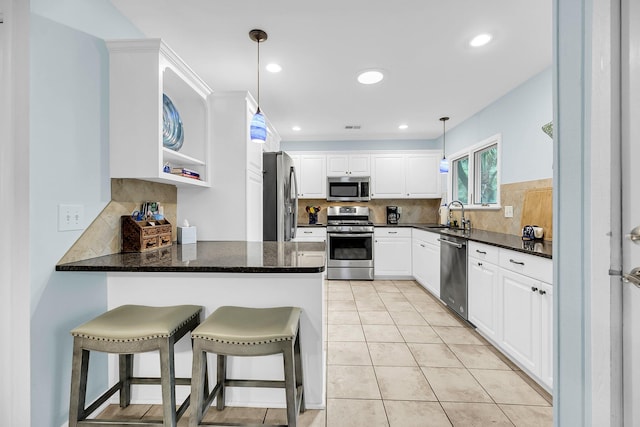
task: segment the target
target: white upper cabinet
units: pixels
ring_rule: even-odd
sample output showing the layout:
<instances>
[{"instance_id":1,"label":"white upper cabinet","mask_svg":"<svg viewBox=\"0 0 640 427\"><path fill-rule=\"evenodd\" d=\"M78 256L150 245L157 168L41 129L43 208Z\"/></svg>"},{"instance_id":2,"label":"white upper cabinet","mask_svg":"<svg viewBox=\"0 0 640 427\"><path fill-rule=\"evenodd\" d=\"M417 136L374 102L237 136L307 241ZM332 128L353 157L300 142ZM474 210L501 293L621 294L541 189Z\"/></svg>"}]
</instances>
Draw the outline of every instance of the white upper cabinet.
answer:
<instances>
[{"instance_id":1,"label":"white upper cabinet","mask_svg":"<svg viewBox=\"0 0 640 427\"><path fill-rule=\"evenodd\" d=\"M372 173L371 198L440 198L439 152L431 151L418 152L375 154L371 155Z\"/></svg>"},{"instance_id":2,"label":"white upper cabinet","mask_svg":"<svg viewBox=\"0 0 640 427\"><path fill-rule=\"evenodd\" d=\"M441 195L441 177L439 170L440 154L432 152L427 154L411 154L406 157L406 168L405 183L406 197L411 198L439 198Z\"/></svg>"},{"instance_id":3,"label":"white upper cabinet","mask_svg":"<svg viewBox=\"0 0 640 427\"><path fill-rule=\"evenodd\" d=\"M327 155L327 176L370 176L370 155L361 153L355 154L336 154L332 153Z\"/></svg>"},{"instance_id":4,"label":"white upper cabinet","mask_svg":"<svg viewBox=\"0 0 640 427\"><path fill-rule=\"evenodd\" d=\"M371 194L371 198L404 198L406 193L405 190L405 154L375 154L371 156L372 167Z\"/></svg>"},{"instance_id":5,"label":"white upper cabinet","mask_svg":"<svg viewBox=\"0 0 640 427\"><path fill-rule=\"evenodd\" d=\"M326 156L323 154L290 154L293 160L296 171L296 175L298 179L298 197L306 199L326 199Z\"/></svg>"},{"instance_id":6,"label":"white upper cabinet","mask_svg":"<svg viewBox=\"0 0 640 427\"><path fill-rule=\"evenodd\" d=\"M180 186L209 186L210 175L209 162L210 120L211 116L207 99L212 91L161 39L142 39L138 40L115 40L107 42L110 58L110 177L115 178L134 178L168 183ZM179 114L184 138L182 147L177 152L163 146L163 94L167 95ZM182 167L194 170L200 174L200 180L163 172L166 163L173 167Z\"/></svg>"}]
</instances>

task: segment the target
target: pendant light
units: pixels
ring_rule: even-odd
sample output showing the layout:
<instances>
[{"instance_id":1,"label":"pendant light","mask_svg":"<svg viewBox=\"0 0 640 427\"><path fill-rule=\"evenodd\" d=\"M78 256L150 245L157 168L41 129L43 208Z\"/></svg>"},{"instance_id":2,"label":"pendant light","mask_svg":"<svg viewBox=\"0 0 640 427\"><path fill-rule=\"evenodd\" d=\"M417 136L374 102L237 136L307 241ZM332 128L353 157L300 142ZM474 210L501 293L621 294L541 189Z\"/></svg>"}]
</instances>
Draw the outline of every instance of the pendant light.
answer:
<instances>
[{"instance_id":1,"label":"pendant light","mask_svg":"<svg viewBox=\"0 0 640 427\"><path fill-rule=\"evenodd\" d=\"M267 136L267 130L265 118L260 109L260 58L259 47L260 43L266 41L268 36L265 31L258 29L254 29L249 32L250 39L257 43L257 105L258 103L257 110L251 121L250 128L250 132L251 140L256 143L265 143Z\"/></svg>"},{"instance_id":2,"label":"pendant light","mask_svg":"<svg viewBox=\"0 0 640 427\"><path fill-rule=\"evenodd\" d=\"M439 120L443 122L443 157L440 162L439 169L440 173L448 173L449 171L449 163L447 159L446 158L446 150L445 152L446 144L446 128L445 124L448 119L449 121L449 117L441 117Z\"/></svg>"}]
</instances>

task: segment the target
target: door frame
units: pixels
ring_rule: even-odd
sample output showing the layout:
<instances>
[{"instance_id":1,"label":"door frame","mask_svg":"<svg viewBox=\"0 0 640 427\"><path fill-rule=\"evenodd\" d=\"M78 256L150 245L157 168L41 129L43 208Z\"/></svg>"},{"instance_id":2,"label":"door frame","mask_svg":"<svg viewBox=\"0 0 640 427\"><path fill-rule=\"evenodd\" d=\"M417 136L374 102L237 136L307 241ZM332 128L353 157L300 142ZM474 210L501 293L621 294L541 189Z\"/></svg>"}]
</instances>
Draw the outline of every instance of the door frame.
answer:
<instances>
[{"instance_id":1,"label":"door frame","mask_svg":"<svg viewBox=\"0 0 640 427\"><path fill-rule=\"evenodd\" d=\"M3 20L2 27L0 73L0 126L0 142L3 154L0 158L0 206L4 206L3 237L0 242L0 340L3 344L0 348L0 394L0 425L30 425L31 400L30 345L31 286L29 268L29 26L30 2L19 0L0 0L0 10Z\"/></svg>"},{"instance_id":2,"label":"door frame","mask_svg":"<svg viewBox=\"0 0 640 427\"><path fill-rule=\"evenodd\" d=\"M620 116L620 0L554 0L554 242L554 425L572 425L597 426L622 425L622 342L620 260Z\"/></svg>"}]
</instances>

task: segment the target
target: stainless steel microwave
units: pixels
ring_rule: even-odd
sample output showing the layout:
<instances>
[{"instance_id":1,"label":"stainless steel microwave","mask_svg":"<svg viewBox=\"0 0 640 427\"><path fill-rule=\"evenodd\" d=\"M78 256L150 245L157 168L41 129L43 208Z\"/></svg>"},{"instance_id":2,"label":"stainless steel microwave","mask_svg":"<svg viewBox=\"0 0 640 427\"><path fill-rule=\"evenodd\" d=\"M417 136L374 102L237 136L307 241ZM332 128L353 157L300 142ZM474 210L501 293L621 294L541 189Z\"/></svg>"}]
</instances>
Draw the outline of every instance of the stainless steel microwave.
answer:
<instances>
[{"instance_id":1,"label":"stainless steel microwave","mask_svg":"<svg viewBox=\"0 0 640 427\"><path fill-rule=\"evenodd\" d=\"M358 177L345 176L341 177L327 177L327 201L351 201L355 202L370 201L370 177Z\"/></svg>"}]
</instances>

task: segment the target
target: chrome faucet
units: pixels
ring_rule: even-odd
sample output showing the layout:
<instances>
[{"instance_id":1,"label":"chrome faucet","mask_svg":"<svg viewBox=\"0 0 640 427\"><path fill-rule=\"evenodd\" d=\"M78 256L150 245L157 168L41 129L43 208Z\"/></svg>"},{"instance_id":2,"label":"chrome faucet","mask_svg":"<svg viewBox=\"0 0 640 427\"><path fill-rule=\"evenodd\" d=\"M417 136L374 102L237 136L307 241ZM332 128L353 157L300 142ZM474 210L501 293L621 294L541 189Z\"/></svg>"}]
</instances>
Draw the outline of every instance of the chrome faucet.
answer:
<instances>
[{"instance_id":1,"label":"chrome faucet","mask_svg":"<svg viewBox=\"0 0 640 427\"><path fill-rule=\"evenodd\" d=\"M463 203L458 200L454 200L448 204L447 207L447 219L449 222L450 214L450 209L452 205L457 204L461 207L461 223L463 231L467 231L467 226L470 230L471 222L471 221L465 219L465 209Z\"/></svg>"}]
</instances>

